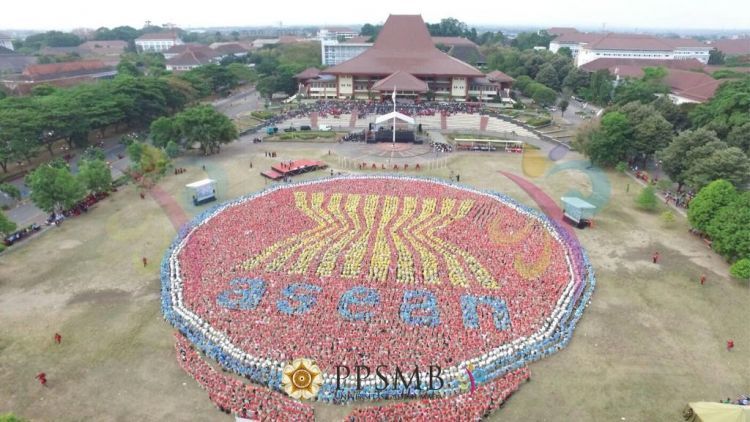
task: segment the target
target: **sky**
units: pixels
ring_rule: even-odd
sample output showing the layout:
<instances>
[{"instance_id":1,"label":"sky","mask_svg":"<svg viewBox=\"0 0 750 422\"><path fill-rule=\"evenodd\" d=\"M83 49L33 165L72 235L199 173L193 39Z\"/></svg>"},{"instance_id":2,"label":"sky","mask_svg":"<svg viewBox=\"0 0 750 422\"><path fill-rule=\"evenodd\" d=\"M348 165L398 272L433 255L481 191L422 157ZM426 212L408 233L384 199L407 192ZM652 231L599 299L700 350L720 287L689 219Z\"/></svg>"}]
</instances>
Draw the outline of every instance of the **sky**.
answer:
<instances>
[{"instance_id":1,"label":"sky","mask_svg":"<svg viewBox=\"0 0 750 422\"><path fill-rule=\"evenodd\" d=\"M421 14L426 22L436 22L445 17L454 17L473 26L495 26L502 27L529 26L542 28L552 26L575 26L580 28L637 30L656 29L702 29L735 30L750 29L750 0L631 0L627 1L597 0L535 0L513 1L493 0L464 3L454 0L398 0L352 1L328 0L319 2L306 0L242 1L213 0L208 2L151 0L130 0L122 2L97 2L77 0L36 0L31 7L23 1L3 1L0 16L0 29L61 29L111 27L127 25L139 28L148 20L157 25L171 23L183 28L210 27L284 25L333 25L371 23L383 23L389 14Z\"/></svg>"}]
</instances>

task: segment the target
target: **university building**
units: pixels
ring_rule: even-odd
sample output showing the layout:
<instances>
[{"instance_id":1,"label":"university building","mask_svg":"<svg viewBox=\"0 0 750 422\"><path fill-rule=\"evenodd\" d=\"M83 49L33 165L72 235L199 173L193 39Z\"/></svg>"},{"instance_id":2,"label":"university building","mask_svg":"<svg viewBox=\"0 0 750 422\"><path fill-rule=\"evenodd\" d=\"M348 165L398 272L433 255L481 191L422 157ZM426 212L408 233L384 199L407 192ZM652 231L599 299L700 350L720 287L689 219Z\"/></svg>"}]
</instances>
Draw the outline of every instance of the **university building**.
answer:
<instances>
[{"instance_id":1,"label":"university building","mask_svg":"<svg viewBox=\"0 0 750 422\"><path fill-rule=\"evenodd\" d=\"M179 37L177 33L173 31L165 31L167 32L151 33L145 34L135 40L136 49L140 52L163 52L174 46L183 44L183 41Z\"/></svg>"},{"instance_id":2,"label":"university building","mask_svg":"<svg viewBox=\"0 0 750 422\"><path fill-rule=\"evenodd\" d=\"M390 15L372 46L354 57L321 71L308 69L296 76L301 85L301 91L310 98L364 99L387 98L395 88L400 98L425 99L433 96L435 100L454 100L458 101L475 100L490 101L498 97L510 101L508 93L513 79L499 72L486 75L476 68L439 50L430 36L421 15Z\"/></svg>"},{"instance_id":3,"label":"university building","mask_svg":"<svg viewBox=\"0 0 750 422\"><path fill-rule=\"evenodd\" d=\"M608 58L650 60L683 60L696 59L704 64L708 62L711 46L691 38L665 38L639 34L597 33L583 33L571 28L554 28L549 30L560 33L550 44L550 51L556 52L561 48L566 47L570 49L578 67L597 59Z\"/></svg>"}]
</instances>

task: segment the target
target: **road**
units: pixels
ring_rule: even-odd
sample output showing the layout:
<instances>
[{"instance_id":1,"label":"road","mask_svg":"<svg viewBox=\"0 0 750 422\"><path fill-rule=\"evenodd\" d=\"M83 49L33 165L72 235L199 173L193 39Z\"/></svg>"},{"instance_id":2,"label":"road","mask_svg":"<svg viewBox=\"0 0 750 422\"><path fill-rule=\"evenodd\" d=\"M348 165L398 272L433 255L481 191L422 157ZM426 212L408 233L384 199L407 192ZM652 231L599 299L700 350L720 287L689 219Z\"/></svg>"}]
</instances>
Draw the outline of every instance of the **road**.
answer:
<instances>
[{"instance_id":1,"label":"road","mask_svg":"<svg viewBox=\"0 0 750 422\"><path fill-rule=\"evenodd\" d=\"M19 188L22 196L21 201L13 208L5 212L8 217L16 223L18 227L22 228L34 223L44 223L48 215L31 203L29 196L30 192L24 181L23 176L7 182ZM226 98L214 101L212 105L219 111L225 114L231 119L240 114L259 109L262 103L260 96L254 88L250 87L240 91ZM126 156L126 147L120 143L121 135L102 140L104 144L103 148L107 161L111 164L113 179L121 177L125 169L131 164L127 157L120 159L118 155ZM76 173L78 169L78 163L82 152L77 149L75 157L70 162L72 172ZM57 158L65 153L61 150L56 152ZM0 198L0 204L4 203L3 198ZM44 150L41 154L47 154Z\"/></svg>"}]
</instances>

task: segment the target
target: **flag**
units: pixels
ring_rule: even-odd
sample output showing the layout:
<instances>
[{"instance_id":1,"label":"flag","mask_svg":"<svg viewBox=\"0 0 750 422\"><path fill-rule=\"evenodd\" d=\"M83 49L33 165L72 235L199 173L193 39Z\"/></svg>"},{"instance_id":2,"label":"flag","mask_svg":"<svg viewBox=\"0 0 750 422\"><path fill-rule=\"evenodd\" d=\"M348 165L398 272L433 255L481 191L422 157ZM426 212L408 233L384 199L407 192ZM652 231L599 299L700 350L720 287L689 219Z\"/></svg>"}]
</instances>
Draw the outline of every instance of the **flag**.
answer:
<instances>
[{"instance_id":1,"label":"flag","mask_svg":"<svg viewBox=\"0 0 750 422\"><path fill-rule=\"evenodd\" d=\"M396 99L396 88L394 85L394 89L392 95L392 100L395 105Z\"/></svg>"}]
</instances>

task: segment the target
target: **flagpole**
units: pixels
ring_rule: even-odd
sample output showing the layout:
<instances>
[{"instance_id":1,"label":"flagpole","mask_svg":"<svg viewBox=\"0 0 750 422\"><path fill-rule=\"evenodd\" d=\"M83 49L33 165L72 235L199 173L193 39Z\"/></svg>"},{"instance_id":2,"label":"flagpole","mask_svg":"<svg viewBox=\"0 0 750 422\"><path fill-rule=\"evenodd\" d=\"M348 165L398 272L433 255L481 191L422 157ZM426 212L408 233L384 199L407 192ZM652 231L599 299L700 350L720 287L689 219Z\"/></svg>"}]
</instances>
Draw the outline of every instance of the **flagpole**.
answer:
<instances>
[{"instance_id":1,"label":"flagpole","mask_svg":"<svg viewBox=\"0 0 750 422\"><path fill-rule=\"evenodd\" d=\"M392 93L393 109L394 116L393 118L392 135L392 139L391 160L390 158L389 167L391 163L392 163L395 149L396 133L396 86L394 86L393 95Z\"/></svg>"}]
</instances>

